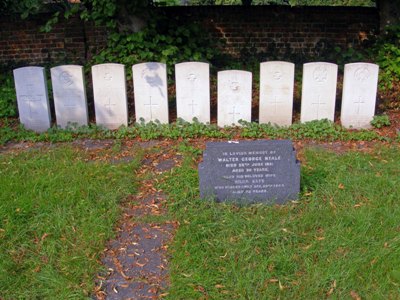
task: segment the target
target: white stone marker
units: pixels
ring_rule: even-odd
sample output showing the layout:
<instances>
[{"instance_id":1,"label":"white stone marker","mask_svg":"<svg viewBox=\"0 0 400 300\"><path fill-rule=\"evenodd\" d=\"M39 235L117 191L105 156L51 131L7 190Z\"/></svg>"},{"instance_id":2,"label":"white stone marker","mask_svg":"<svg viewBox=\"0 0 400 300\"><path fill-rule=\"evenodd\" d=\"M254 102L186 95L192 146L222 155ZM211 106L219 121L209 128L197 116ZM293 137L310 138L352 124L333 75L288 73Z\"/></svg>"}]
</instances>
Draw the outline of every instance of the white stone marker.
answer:
<instances>
[{"instance_id":1,"label":"white stone marker","mask_svg":"<svg viewBox=\"0 0 400 300\"><path fill-rule=\"evenodd\" d=\"M308 63L304 64L303 69L302 97L301 102L301 122L305 122L315 120L327 119L333 121L334 119L336 94L337 74L338 67L336 64L320 62L316 62L314 63Z\"/></svg>"},{"instance_id":2,"label":"white stone marker","mask_svg":"<svg viewBox=\"0 0 400 300\"><path fill-rule=\"evenodd\" d=\"M136 122L140 123L142 118L145 123L158 120L162 124L168 124L169 120L167 84L167 78L166 65L161 63L151 62L132 65L135 103Z\"/></svg>"},{"instance_id":3,"label":"white stone marker","mask_svg":"<svg viewBox=\"0 0 400 300\"><path fill-rule=\"evenodd\" d=\"M125 66L121 64L108 63L106 64L101 64L92 66L92 71L93 89L95 109L96 121L97 125L101 125L109 129L116 129L123 125L128 126L128 114L126 89Z\"/></svg>"},{"instance_id":4,"label":"white stone marker","mask_svg":"<svg viewBox=\"0 0 400 300\"><path fill-rule=\"evenodd\" d=\"M192 122L195 117L200 123L210 123L210 99L209 64L198 62L186 62L184 63L175 64L176 91L177 113L177 117L182 119L188 122Z\"/></svg>"},{"instance_id":5,"label":"white stone marker","mask_svg":"<svg viewBox=\"0 0 400 300\"><path fill-rule=\"evenodd\" d=\"M379 66L374 64L366 63L352 63L345 65L344 75L343 90L341 114L341 122L344 127L358 129L365 129L371 127L370 122L373 118L375 111L376 100L378 80Z\"/></svg>"},{"instance_id":6,"label":"white stone marker","mask_svg":"<svg viewBox=\"0 0 400 300\"><path fill-rule=\"evenodd\" d=\"M259 117L259 123L269 123L281 126L290 126L292 123L293 97L294 81L294 74L295 66L293 63L280 61L273 61L269 62L260 63L260 94Z\"/></svg>"},{"instance_id":7,"label":"white stone marker","mask_svg":"<svg viewBox=\"0 0 400 300\"><path fill-rule=\"evenodd\" d=\"M45 70L43 67L24 67L13 70L17 99L20 122L28 129L38 132L43 132L50 128L51 122L51 117L50 113Z\"/></svg>"},{"instance_id":8,"label":"white stone marker","mask_svg":"<svg viewBox=\"0 0 400 300\"><path fill-rule=\"evenodd\" d=\"M86 93L82 66L74 65L64 65L51 68L51 75L53 91L55 109L57 125L61 126L63 128L67 127L68 124L76 124L79 126L88 125L88 114Z\"/></svg>"},{"instance_id":9,"label":"white stone marker","mask_svg":"<svg viewBox=\"0 0 400 300\"><path fill-rule=\"evenodd\" d=\"M235 126L241 125L237 121L242 120L250 122L251 118L252 83L252 74L251 72L235 70L231 70L225 71L218 72L218 126L220 127L236 125Z\"/></svg>"}]
</instances>

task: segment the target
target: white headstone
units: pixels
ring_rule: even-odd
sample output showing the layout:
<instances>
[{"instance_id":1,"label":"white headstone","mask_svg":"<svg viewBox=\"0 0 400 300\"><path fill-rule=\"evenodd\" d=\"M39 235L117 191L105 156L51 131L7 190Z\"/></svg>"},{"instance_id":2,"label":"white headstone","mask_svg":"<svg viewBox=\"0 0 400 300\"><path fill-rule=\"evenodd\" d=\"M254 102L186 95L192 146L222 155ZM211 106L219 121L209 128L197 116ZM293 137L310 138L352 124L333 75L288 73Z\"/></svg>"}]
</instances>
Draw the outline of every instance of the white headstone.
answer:
<instances>
[{"instance_id":1,"label":"white headstone","mask_svg":"<svg viewBox=\"0 0 400 300\"><path fill-rule=\"evenodd\" d=\"M336 94L337 74L338 67L336 64L320 62L316 62L314 63L310 63L304 64L303 69L302 97L301 102L301 122L305 122L315 120L327 119L333 121L334 119Z\"/></svg>"},{"instance_id":2,"label":"white headstone","mask_svg":"<svg viewBox=\"0 0 400 300\"><path fill-rule=\"evenodd\" d=\"M218 72L218 126L220 127L236 125L235 126L241 125L237 121L242 120L250 122L251 118L252 83L252 72L234 70L224 71Z\"/></svg>"},{"instance_id":3,"label":"white headstone","mask_svg":"<svg viewBox=\"0 0 400 300\"><path fill-rule=\"evenodd\" d=\"M373 118L375 111L376 100L378 80L379 66L374 64L366 63L354 63L345 65L344 75L343 90L341 114L341 122L343 126L349 128L362 129L371 128L370 122Z\"/></svg>"},{"instance_id":4,"label":"white headstone","mask_svg":"<svg viewBox=\"0 0 400 300\"><path fill-rule=\"evenodd\" d=\"M76 124L79 126L88 125L88 114L86 93L82 66L72 65L65 65L63 66L58 66L51 69L51 75L53 92L55 109L57 125L58 125L64 128L69 124Z\"/></svg>"},{"instance_id":5,"label":"white headstone","mask_svg":"<svg viewBox=\"0 0 400 300\"><path fill-rule=\"evenodd\" d=\"M158 120L162 124L166 124L169 122L168 101L166 64L150 62L148 63L143 63L132 66L135 102L136 122L141 122L142 118L145 123Z\"/></svg>"},{"instance_id":6,"label":"white headstone","mask_svg":"<svg viewBox=\"0 0 400 300\"><path fill-rule=\"evenodd\" d=\"M96 121L97 125L101 125L109 129L116 129L123 125L128 126L128 114L127 103L126 86L125 69L124 65L120 64L106 63L108 64L101 64L92 66L93 91L95 108Z\"/></svg>"},{"instance_id":7,"label":"white headstone","mask_svg":"<svg viewBox=\"0 0 400 300\"><path fill-rule=\"evenodd\" d=\"M38 132L43 132L50 128L51 120L45 70L43 67L24 67L13 70L17 99L20 122L28 129Z\"/></svg>"},{"instance_id":8,"label":"white headstone","mask_svg":"<svg viewBox=\"0 0 400 300\"><path fill-rule=\"evenodd\" d=\"M269 62L260 63L260 94L259 117L259 123L269 123L281 126L290 126L292 123L293 97L294 81L294 74L295 66L293 63L278 61L273 61Z\"/></svg>"},{"instance_id":9,"label":"white headstone","mask_svg":"<svg viewBox=\"0 0 400 300\"><path fill-rule=\"evenodd\" d=\"M186 62L184 63L175 64L176 91L177 113L177 117L182 119L188 122L192 122L195 117L200 123L210 123L210 99L209 64L198 62Z\"/></svg>"}]
</instances>

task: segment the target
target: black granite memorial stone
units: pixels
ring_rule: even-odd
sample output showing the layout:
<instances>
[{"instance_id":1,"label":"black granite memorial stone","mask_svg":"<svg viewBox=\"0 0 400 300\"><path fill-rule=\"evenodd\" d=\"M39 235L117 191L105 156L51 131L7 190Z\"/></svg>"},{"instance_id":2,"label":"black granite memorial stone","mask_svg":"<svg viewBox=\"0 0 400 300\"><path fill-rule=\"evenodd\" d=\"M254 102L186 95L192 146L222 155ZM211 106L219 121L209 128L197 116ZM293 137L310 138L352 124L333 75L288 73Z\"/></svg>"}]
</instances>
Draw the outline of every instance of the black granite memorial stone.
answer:
<instances>
[{"instance_id":1,"label":"black granite memorial stone","mask_svg":"<svg viewBox=\"0 0 400 300\"><path fill-rule=\"evenodd\" d=\"M210 142L206 144L206 149L203 154L203 162L199 164L200 194L201 198L214 198L217 202L226 201L231 201L246 204L256 203L279 204L283 204L288 201L298 199L298 195L300 190L300 163L296 160L295 151L291 141L287 140L259 140L251 141Z\"/></svg>"}]
</instances>

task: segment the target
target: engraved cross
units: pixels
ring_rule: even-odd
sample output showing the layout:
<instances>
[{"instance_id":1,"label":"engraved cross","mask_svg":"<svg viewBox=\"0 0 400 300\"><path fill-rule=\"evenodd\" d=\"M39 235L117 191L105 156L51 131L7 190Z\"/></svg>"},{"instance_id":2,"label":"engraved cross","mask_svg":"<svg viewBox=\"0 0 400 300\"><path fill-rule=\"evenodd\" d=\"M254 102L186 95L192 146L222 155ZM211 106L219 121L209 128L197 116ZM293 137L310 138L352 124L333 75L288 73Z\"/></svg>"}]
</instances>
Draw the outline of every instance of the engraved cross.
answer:
<instances>
[{"instance_id":1,"label":"engraved cross","mask_svg":"<svg viewBox=\"0 0 400 300\"><path fill-rule=\"evenodd\" d=\"M321 95L318 95L318 99L317 102L311 103L313 105L317 105L317 119L319 119L320 104L321 105L326 105L326 103L322 102L321 101Z\"/></svg>"},{"instance_id":2,"label":"engraved cross","mask_svg":"<svg viewBox=\"0 0 400 300\"><path fill-rule=\"evenodd\" d=\"M360 113L360 108L361 104L365 104L365 102L361 96L359 96L357 101L356 101L352 103L357 104L357 115L361 114Z\"/></svg>"},{"instance_id":3,"label":"engraved cross","mask_svg":"<svg viewBox=\"0 0 400 300\"><path fill-rule=\"evenodd\" d=\"M149 103L145 103L144 106L148 106L150 110L150 119L153 120L153 118L152 107L159 106L159 104L156 104L152 103L152 96L150 96Z\"/></svg>"},{"instance_id":4,"label":"engraved cross","mask_svg":"<svg viewBox=\"0 0 400 300\"><path fill-rule=\"evenodd\" d=\"M278 96L275 95L274 97L274 101L269 102L273 105L274 105L275 109L275 115L277 112L277 106L279 103L283 103L283 101L278 101L277 98L278 100Z\"/></svg>"},{"instance_id":5,"label":"engraved cross","mask_svg":"<svg viewBox=\"0 0 400 300\"><path fill-rule=\"evenodd\" d=\"M236 106L233 106L232 112L231 112L227 114L232 115L232 123L233 125L236 121L235 122L235 118L236 120L235 115L239 115L240 117L241 113L240 112L236 112Z\"/></svg>"},{"instance_id":6,"label":"engraved cross","mask_svg":"<svg viewBox=\"0 0 400 300\"><path fill-rule=\"evenodd\" d=\"M198 106L195 102L195 101L192 97L191 102L192 103L187 104L192 107L192 114L193 116L195 112L194 111L194 106Z\"/></svg>"},{"instance_id":7,"label":"engraved cross","mask_svg":"<svg viewBox=\"0 0 400 300\"><path fill-rule=\"evenodd\" d=\"M23 101L28 104L29 110L29 115L31 119L35 113L35 109L32 105L32 103L36 102L40 102L40 98L38 96L37 98L34 96L21 96L23 97Z\"/></svg>"},{"instance_id":8,"label":"engraved cross","mask_svg":"<svg viewBox=\"0 0 400 300\"><path fill-rule=\"evenodd\" d=\"M107 107L107 110L109 114L112 114L112 106L116 106L116 103L111 103L111 99L112 98L108 97L108 103L105 104L105 107Z\"/></svg>"}]
</instances>

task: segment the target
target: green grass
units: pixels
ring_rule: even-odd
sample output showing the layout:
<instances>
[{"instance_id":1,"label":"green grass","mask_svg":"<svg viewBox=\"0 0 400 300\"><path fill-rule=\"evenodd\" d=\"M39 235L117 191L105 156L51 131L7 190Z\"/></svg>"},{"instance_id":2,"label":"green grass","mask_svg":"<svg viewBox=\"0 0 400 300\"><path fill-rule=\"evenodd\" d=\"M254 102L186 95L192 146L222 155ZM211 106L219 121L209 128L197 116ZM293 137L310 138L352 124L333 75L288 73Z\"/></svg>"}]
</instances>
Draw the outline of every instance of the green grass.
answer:
<instances>
[{"instance_id":1,"label":"green grass","mask_svg":"<svg viewBox=\"0 0 400 300\"><path fill-rule=\"evenodd\" d=\"M134 170L139 166L137 160L127 164L112 164L105 160L91 161L85 152L63 146L42 150L30 150L16 154L0 154L0 161L0 299L81 299L87 297L93 289L95 276L100 269L99 259L106 242L113 234L113 228L119 212L118 203L126 194L134 192L135 188Z\"/></svg>"},{"instance_id":2,"label":"green grass","mask_svg":"<svg viewBox=\"0 0 400 300\"><path fill-rule=\"evenodd\" d=\"M301 201L283 206L269 206L257 205L240 207L229 204L219 204L199 199L196 156L198 149L187 150L185 163L166 177L162 187L169 195L169 209L170 217L178 220L181 225L176 234L171 250L171 285L168 298L173 299L309 299L350 299L358 295L363 299L400 299L400 291L400 151L399 147L386 148L381 146L369 154L350 152L341 155L323 150L308 149L302 162Z\"/></svg>"}]
</instances>

